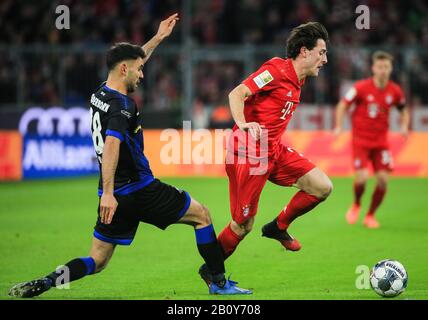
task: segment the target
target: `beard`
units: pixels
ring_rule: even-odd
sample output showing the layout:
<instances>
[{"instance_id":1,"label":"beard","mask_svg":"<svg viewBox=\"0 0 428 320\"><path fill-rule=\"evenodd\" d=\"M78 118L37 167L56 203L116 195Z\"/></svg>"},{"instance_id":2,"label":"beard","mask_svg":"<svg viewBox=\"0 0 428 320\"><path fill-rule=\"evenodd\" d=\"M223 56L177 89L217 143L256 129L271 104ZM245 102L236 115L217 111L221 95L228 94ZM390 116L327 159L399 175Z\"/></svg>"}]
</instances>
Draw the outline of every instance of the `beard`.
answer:
<instances>
[{"instance_id":1,"label":"beard","mask_svg":"<svg viewBox=\"0 0 428 320\"><path fill-rule=\"evenodd\" d=\"M139 84L127 83L126 86L127 91L130 93L134 92L136 88L138 85Z\"/></svg>"}]
</instances>

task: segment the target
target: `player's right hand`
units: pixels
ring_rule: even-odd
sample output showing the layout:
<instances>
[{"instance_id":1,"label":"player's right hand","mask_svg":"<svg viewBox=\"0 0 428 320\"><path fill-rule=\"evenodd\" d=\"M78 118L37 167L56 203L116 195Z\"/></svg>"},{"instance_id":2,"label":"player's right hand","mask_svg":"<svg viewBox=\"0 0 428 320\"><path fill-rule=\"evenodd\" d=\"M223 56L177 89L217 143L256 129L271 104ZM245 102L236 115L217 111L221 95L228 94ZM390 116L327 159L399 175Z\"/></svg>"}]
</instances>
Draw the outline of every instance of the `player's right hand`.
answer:
<instances>
[{"instance_id":1,"label":"player's right hand","mask_svg":"<svg viewBox=\"0 0 428 320\"><path fill-rule=\"evenodd\" d=\"M247 123L242 123L238 124L238 126L241 130L245 131L249 131L251 135L256 141L260 139L262 133L262 129L266 127L256 122L249 122Z\"/></svg>"},{"instance_id":2,"label":"player's right hand","mask_svg":"<svg viewBox=\"0 0 428 320\"><path fill-rule=\"evenodd\" d=\"M333 131L333 133L337 138L343 131L342 127L336 126Z\"/></svg>"},{"instance_id":3,"label":"player's right hand","mask_svg":"<svg viewBox=\"0 0 428 320\"><path fill-rule=\"evenodd\" d=\"M169 36L172 32L175 26L177 21L179 20L178 13L176 13L170 16L166 19L162 21L161 22L159 28L157 32L157 36L158 36L160 40L162 40Z\"/></svg>"},{"instance_id":4,"label":"player's right hand","mask_svg":"<svg viewBox=\"0 0 428 320\"><path fill-rule=\"evenodd\" d=\"M106 224L110 224L112 221L115 212L118 205L118 203L116 199L113 194L107 193L103 193L100 202L100 218L102 223Z\"/></svg>"}]
</instances>

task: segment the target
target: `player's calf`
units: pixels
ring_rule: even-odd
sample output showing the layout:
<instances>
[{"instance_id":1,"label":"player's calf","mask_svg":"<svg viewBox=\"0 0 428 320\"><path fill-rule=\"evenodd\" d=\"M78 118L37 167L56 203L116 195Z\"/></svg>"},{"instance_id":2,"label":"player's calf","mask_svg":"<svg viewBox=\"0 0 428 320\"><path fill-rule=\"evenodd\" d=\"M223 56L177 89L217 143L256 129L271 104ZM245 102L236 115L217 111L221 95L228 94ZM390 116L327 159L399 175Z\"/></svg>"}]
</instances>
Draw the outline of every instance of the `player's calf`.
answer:
<instances>
[{"instance_id":1,"label":"player's calf","mask_svg":"<svg viewBox=\"0 0 428 320\"><path fill-rule=\"evenodd\" d=\"M233 220L223 229L218 238L218 240L221 246L224 258L227 259L236 249L239 244L244 238L252 229L254 222L254 217L251 217L244 222L240 224Z\"/></svg>"},{"instance_id":2,"label":"player's calf","mask_svg":"<svg viewBox=\"0 0 428 320\"><path fill-rule=\"evenodd\" d=\"M199 253L205 262L206 268L204 273L199 272L201 276L209 286L213 281L220 287L226 284L226 280L224 274L225 272L223 255L220 247L218 243L215 231L211 221L211 217L208 208L202 205L194 199L192 199L188 210L179 222L182 223L191 225L194 227L197 246Z\"/></svg>"},{"instance_id":3,"label":"player's calf","mask_svg":"<svg viewBox=\"0 0 428 320\"><path fill-rule=\"evenodd\" d=\"M89 253L89 258L93 260L95 265L93 273L98 273L106 268L113 255L116 245L114 244L105 242L94 237L92 242L92 246Z\"/></svg>"}]
</instances>

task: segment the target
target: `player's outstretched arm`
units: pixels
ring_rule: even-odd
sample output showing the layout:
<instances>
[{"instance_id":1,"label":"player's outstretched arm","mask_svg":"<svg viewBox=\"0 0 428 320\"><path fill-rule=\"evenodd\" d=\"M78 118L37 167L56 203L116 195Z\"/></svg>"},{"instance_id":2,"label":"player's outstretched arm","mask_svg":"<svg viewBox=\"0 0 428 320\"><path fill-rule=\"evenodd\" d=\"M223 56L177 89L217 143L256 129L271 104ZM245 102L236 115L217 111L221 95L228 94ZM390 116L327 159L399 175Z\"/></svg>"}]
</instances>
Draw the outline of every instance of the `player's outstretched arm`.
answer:
<instances>
[{"instance_id":1,"label":"player's outstretched arm","mask_svg":"<svg viewBox=\"0 0 428 320\"><path fill-rule=\"evenodd\" d=\"M256 122L246 122L244 112L244 102L246 98L252 95L251 91L245 84L240 84L232 90L229 94L229 103L232 115L234 120L238 127L242 130L248 130L253 137L257 140L260 139L261 134L263 126Z\"/></svg>"},{"instance_id":2,"label":"player's outstretched arm","mask_svg":"<svg viewBox=\"0 0 428 320\"><path fill-rule=\"evenodd\" d=\"M343 130L342 125L343 123L345 112L347 108L347 104L342 100L337 104L336 108L335 119L335 124L334 133L337 137Z\"/></svg>"},{"instance_id":3,"label":"player's outstretched arm","mask_svg":"<svg viewBox=\"0 0 428 320\"><path fill-rule=\"evenodd\" d=\"M100 202L100 214L101 222L105 224L110 224L117 207L118 203L113 194L114 190L114 178L118 162L119 156L120 145L121 141L117 138L112 136L107 136L106 139L103 150L102 161L102 171L103 189L103 193Z\"/></svg>"},{"instance_id":4,"label":"player's outstretched arm","mask_svg":"<svg viewBox=\"0 0 428 320\"><path fill-rule=\"evenodd\" d=\"M162 21L161 22L157 32L155 36L148 41L147 43L142 46L142 48L146 54L146 58L144 60L145 63L150 57L155 48L167 37L171 34L174 28L177 21L179 20L178 13L175 13L166 19Z\"/></svg>"},{"instance_id":5,"label":"player's outstretched arm","mask_svg":"<svg viewBox=\"0 0 428 320\"><path fill-rule=\"evenodd\" d=\"M407 138L409 133L410 117L408 107L404 106L398 108L398 109L400 112L400 124L401 122L400 132L403 137Z\"/></svg>"}]
</instances>

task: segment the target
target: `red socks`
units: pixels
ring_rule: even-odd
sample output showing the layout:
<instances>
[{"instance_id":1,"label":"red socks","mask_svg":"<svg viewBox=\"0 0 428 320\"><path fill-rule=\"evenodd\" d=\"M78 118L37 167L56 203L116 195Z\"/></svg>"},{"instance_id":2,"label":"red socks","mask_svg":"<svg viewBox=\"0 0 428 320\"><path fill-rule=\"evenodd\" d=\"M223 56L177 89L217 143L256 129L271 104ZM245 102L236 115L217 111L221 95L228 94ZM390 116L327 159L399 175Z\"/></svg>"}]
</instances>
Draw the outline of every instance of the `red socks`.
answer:
<instances>
[{"instance_id":1,"label":"red socks","mask_svg":"<svg viewBox=\"0 0 428 320\"><path fill-rule=\"evenodd\" d=\"M355 199L354 203L359 206L360 206L361 198L364 192L365 188L365 184L360 184L354 183L354 191Z\"/></svg>"},{"instance_id":2,"label":"red socks","mask_svg":"<svg viewBox=\"0 0 428 320\"><path fill-rule=\"evenodd\" d=\"M367 215L372 216L376 213L375 212L381 203L383 199L386 192L386 188L381 188L378 186L376 186L376 188L374 192L372 197L372 201L368 212Z\"/></svg>"},{"instance_id":3,"label":"red socks","mask_svg":"<svg viewBox=\"0 0 428 320\"><path fill-rule=\"evenodd\" d=\"M323 201L318 198L303 191L298 191L293 197L290 201L286 208L282 210L278 217L277 222L278 226L280 230L284 230L288 228L292 221L299 216L311 210L321 202Z\"/></svg>"},{"instance_id":4,"label":"red socks","mask_svg":"<svg viewBox=\"0 0 428 320\"><path fill-rule=\"evenodd\" d=\"M240 242L240 241L244 239L240 237L235 233L231 230L230 223L222 230L218 237L218 241L223 250L224 255L224 259L226 259L233 253Z\"/></svg>"}]
</instances>

